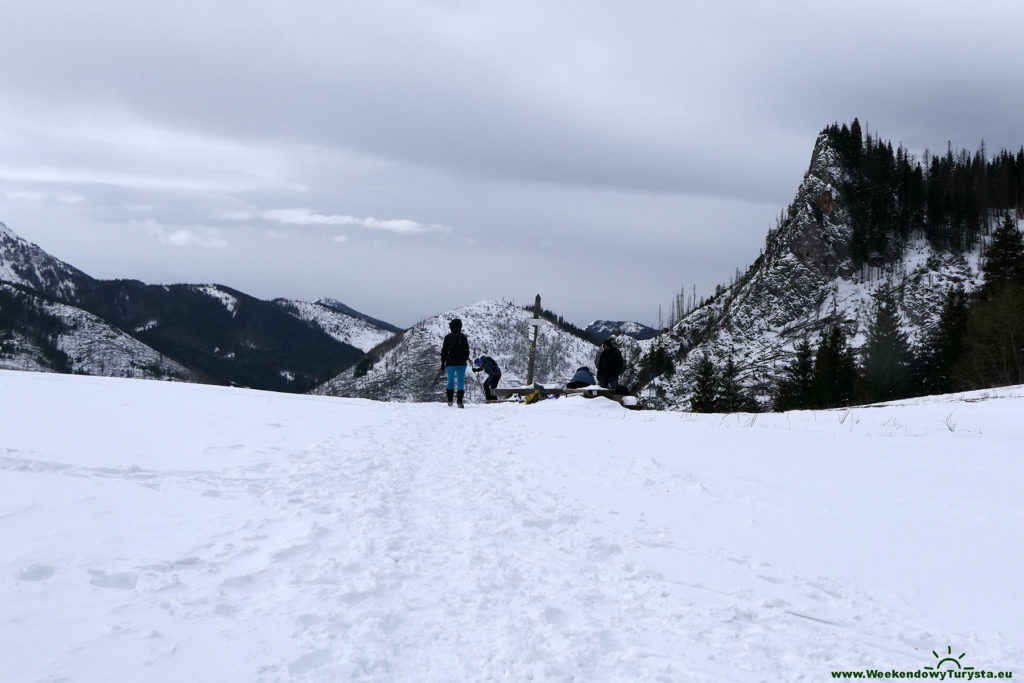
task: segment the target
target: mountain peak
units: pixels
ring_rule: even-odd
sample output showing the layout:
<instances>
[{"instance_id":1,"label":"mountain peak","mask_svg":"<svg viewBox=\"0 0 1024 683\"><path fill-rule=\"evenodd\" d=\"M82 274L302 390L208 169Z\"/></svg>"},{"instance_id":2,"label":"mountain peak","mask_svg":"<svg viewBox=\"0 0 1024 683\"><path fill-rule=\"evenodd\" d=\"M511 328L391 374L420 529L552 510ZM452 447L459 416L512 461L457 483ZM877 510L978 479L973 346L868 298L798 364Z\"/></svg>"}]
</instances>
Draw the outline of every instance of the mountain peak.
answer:
<instances>
[{"instance_id":1,"label":"mountain peak","mask_svg":"<svg viewBox=\"0 0 1024 683\"><path fill-rule=\"evenodd\" d=\"M937 318L943 297L937 295L954 283L971 291L979 281L977 250L969 259L940 249L923 237L905 236L898 249L870 251L873 263L854 258L857 191L864 185L864 170L857 167L858 151L863 148L858 127L841 129L834 125L817 136L807 170L790 205L767 235L764 252L737 281L677 323L669 334L654 344L657 351L671 354L670 369L659 382L670 404L683 405L691 389L698 361L706 355L719 365L732 358L739 369L741 380L767 398L779 370L791 359L794 345L804 339L812 340L833 325L840 325L856 350L861 344L870 313L872 292L883 282L897 290L900 312L920 334ZM647 377L633 368L626 380L642 384Z\"/></svg>"},{"instance_id":2,"label":"mountain peak","mask_svg":"<svg viewBox=\"0 0 1024 683\"><path fill-rule=\"evenodd\" d=\"M358 311L350 307L338 300L330 297L323 297L316 300L313 304L330 310L362 321L373 327L389 332L393 333L402 332L401 328L385 321L374 318Z\"/></svg>"},{"instance_id":3,"label":"mountain peak","mask_svg":"<svg viewBox=\"0 0 1024 683\"><path fill-rule=\"evenodd\" d=\"M19 236L4 224L0 222L0 280L27 287L48 296L67 301L73 298L83 284L92 280L89 276L66 263L52 256L36 245Z\"/></svg>"}]
</instances>

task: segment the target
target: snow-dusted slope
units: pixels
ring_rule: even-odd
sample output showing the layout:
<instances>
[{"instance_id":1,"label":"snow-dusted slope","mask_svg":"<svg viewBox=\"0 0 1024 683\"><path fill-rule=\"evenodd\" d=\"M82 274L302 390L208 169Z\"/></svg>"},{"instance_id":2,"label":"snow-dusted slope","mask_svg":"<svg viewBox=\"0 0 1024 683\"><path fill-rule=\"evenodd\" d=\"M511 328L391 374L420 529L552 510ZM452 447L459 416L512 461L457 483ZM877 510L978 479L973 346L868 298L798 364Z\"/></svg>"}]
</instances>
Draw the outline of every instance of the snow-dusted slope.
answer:
<instances>
[{"instance_id":1,"label":"snow-dusted slope","mask_svg":"<svg viewBox=\"0 0 1024 683\"><path fill-rule=\"evenodd\" d=\"M18 236L5 225L0 222L0 280L25 286L51 297L64 300L71 300L77 294L81 285L91 279L86 274L50 255L34 244Z\"/></svg>"},{"instance_id":2,"label":"snow-dusted slope","mask_svg":"<svg viewBox=\"0 0 1024 683\"><path fill-rule=\"evenodd\" d=\"M57 338L57 347L68 356L73 372L82 374L143 379L153 379L191 381L194 375L188 369L91 314L71 306L60 304L53 304L50 310L65 322L68 329Z\"/></svg>"},{"instance_id":3,"label":"snow-dusted slope","mask_svg":"<svg viewBox=\"0 0 1024 683\"><path fill-rule=\"evenodd\" d=\"M721 366L731 356L740 369L743 382L758 389L765 400L779 372L792 357L794 345L806 337L815 345L821 332L835 321L842 325L855 349L863 342L874 290L884 284L893 288L911 341L918 340L937 319L948 287L958 284L970 292L981 283L978 253L961 256L935 251L923 239L909 243L901 257L893 259L884 270L855 267L851 254L852 221L839 189L848 179L828 135L823 133L817 140L807 172L782 223L768 234L764 253L736 283L680 321L668 334L644 345L648 349L658 345L675 356L687 353L672 375L657 379L670 405L684 407L691 388L696 364L705 352ZM646 382L634 366L625 375L636 382Z\"/></svg>"},{"instance_id":4,"label":"snow-dusted slope","mask_svg":"<svg viewBox=\"0 0 1024 683\"><path fill-rule=\"evenodd\" d=\"M209 386L0 371L0 680L10 681L567 681L826 681L834 671L927 672L948 649L974 672L1024 671L1024 555L1017 549L1024 534L1022 386L862 409L749 416L630 412L609 401L576 399L450 409L444 406L296 396Z\"/></svg>"},{"instance_id":5,"label":"snow-dusted slope","mask_svg":"<svg viewBox=\"0 0 1024 683\"><path fill-rule=\"evenodd\" d=\"M238 298L224 286L215 284L209 284L207 285L191 285L190 287L196 291L204 294L221 303L226 310L234 317L236 316L239 303Z\"/></svg>"},{"instance_id":6,"label":"snow-dusted slope","mask_svg":"<svg viewBox=\"0 0 1024 683\"><path fill-rule=\"evenodd\" d=\"M497 361L502 370L501 386L518 386L526 381L529 350L530 313L507 301L486 300L428 318L387 342L353 367L319 388L316 392L330 395L402 401L437 401L443 393L444 382L440 366L440 348L452 318L463 320L463 330L469 339L472 357L488 354ZM534 381L565 385L578 367L587 366L593 370L598 347L545 322L541 325L538 340ZM473 373L469 371L467 379L470 390L467 395L471 401L483 400L482 391L475 390Z\"/></svg>"},{"instance_id":7,"label":"snow-dusted slope","mask_svg":"<svg viewBox=\"0 0 1024 683\"><path fill-rule=\"evenodd\" d=\"M0 294L10 297L16 297L37 309L40 315L60 323L52 334L41 334L23 322L4 319L0 327L0 368L22 370L47 371L57 370L82 374L149 379L190 381L193 375L188 369L92 314L72 306L39 298L23 290L0 284Z\"/></svg>"},{"instance_id":8,"label":"snow-dusted slope","mask_svg":"<svg viewBox=\"0 0 1024 683\"><path fill-rule=\"evenodd\" d=\"M398 329L376 322L371 322L364 317L358 317L342 311L336 303L330 300L322 299L312 303L294 300L277 299L272 302L301 319L312 323L337 340L355 347L365 352L393 336Z\"/></svg>"}]
</instances>

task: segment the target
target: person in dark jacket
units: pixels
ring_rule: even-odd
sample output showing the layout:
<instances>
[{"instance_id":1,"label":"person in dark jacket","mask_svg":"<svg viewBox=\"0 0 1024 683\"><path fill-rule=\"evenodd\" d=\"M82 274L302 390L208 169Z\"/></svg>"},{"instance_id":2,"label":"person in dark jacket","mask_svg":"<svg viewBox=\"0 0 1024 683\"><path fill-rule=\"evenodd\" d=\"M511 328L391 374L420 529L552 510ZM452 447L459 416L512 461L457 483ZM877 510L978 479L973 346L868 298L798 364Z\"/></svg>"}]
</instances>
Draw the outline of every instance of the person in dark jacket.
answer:
<instances>
[{"instance_id":1,"label":"person in dark jacket","mask_svg":"<svg viewBox=\"0 0 1024 683\"><path fill-rule=\"evenodd\" d=\"M565 386L570 389L580 388L586 386L591 386L597 383L593 375L587 367L581 367L576 372L571 381Z\"/></svg>"},{"instance_id":2,"label":"person in dark jacket","mask_svg":"<svg viewBox=\"0 0 1024 683\"><path fill-rule=\"evenodd\" d=\"M480 357L475 360L472 369L474 373L483 371L487 374L487 378L483 384L483 388L485 395L486 401L496 401L497 397L493 392L500 380L501 376L501 371L495 360L486 355Z\"/></svg>"},{"instance_id":3,"label":"person in dark jacket","mask_svg":"<svg viewBox=\"0 0 1024 683\"><path fill-rule=\"evenodd\" d=\"M448 405L451 406L453 402L453 395L457 395L457 403L460 408L464 407L465 379L466 368L470 355L468 339L462 332L462 321L457 318L451 321L449 325L451 331L444 339L441 351L442 370L447 373L447 383L446 396Z\"/></svg>"},{"instance_id":4,"label":"person in dark jacket","mask_svg":"<svg viewBox=\"0 0 1024 683\"><path fill-rule=\"evenodd\" d=\"M597 376L598 382L601 387L616 391L618 384L618 377L624 366L624 361L620 351L612 344L611 340L606 340L603 345L597 364Z\"/></svg>"}]
</instances>

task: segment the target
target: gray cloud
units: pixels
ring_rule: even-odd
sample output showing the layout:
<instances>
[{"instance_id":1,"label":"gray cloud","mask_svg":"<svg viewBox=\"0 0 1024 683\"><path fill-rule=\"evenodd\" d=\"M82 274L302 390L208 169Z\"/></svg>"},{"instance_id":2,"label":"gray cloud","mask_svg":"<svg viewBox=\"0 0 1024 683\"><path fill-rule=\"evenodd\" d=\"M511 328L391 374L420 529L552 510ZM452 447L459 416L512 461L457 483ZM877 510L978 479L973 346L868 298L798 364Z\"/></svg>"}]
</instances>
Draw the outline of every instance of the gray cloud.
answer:
<instances>
[{"instance_id":1,"label":"gray cloud","mask_svg":"<svg viewBox=\"0 0 1024 683\"><path fill-rule=\"evenodd\" d=\"M91 273L158 279L221 281L264 296L333 296L399 323L485 296L518 296L516 288L543 283L555 295L551 305L580 323L597 316L651 319L684 280L707 293L753 259L775 215L793 196L821 127L857 116L873 130L918 152L956 146L1019 147L1024 141L1017 124L1024 97L1015 86L1024 53L1015 32L1024 16L1019 2L755 2L681 3L667 0L486 3L433 2L341 3L312 0L182 3L93 1L88 3L20 3L4 11L5 39L0 44L0 220ZM522 279L523 268L535 263L558 274ZM608 282L591 277L595 268L622 274ZM216 249L165 249L165 244L221 246Z\"/></svg>"}]
</instances>

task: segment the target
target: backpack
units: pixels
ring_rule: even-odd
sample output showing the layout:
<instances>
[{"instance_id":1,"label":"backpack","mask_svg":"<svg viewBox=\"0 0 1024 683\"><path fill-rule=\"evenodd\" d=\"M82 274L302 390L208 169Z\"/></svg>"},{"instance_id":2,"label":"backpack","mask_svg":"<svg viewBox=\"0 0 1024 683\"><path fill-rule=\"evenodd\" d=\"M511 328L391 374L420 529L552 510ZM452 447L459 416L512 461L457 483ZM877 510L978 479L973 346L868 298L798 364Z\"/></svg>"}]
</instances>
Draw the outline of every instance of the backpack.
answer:
<instances>
[{"instance_id":1,"label":"backpack","mask_svg":"<svg viewBox=\"0 0 1024 683\"><path fill-rule=\"evenodd\" d=\"M536 383L534 385L534 390L524 398L524 403L528 405L533 404L552 397L547 394L543 386Z\"/></svg>"}]
</instances>

